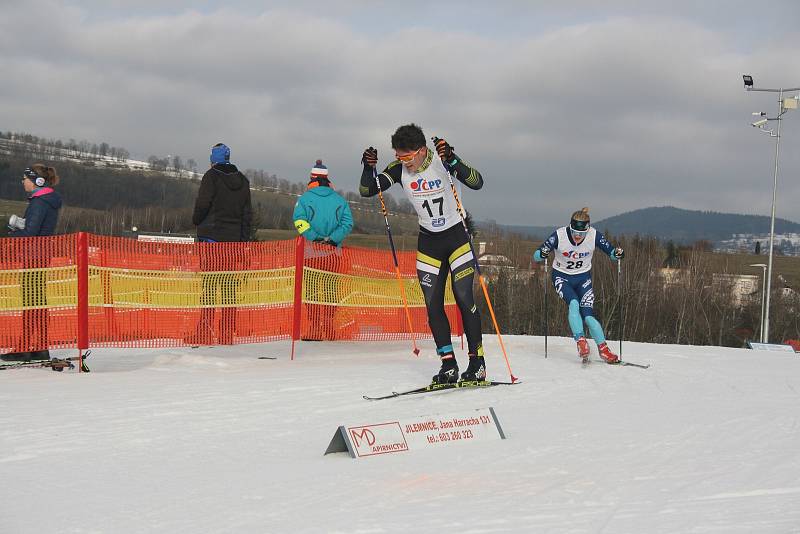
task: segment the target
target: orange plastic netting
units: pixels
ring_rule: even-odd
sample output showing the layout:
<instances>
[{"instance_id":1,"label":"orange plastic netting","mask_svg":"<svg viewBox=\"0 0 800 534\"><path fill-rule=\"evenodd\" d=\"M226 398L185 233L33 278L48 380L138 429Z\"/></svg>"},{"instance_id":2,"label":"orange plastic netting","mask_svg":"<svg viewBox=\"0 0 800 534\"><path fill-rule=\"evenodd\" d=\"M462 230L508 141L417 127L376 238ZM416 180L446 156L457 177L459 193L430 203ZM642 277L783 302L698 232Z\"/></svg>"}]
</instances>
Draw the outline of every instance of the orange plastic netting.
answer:
<instances>
[{"instance_id":1,"label":"orange plastic netting","mask_svg":"<svg viewBox=\"0 0 800 534\"><path fill-rule=\"evenodd\" d=\"M0 239L0 352L78 347L81 327L88 333L87 346L159 347L263 342L277 339L372 340L409 338L410 334L391 252L349 247L339 249L298 240L244 243L193 243L149 242L87 234L74 234L54 237ZM422 293L416 279L414 251L397 253L415 335L430 336ZM451 291L447 288L447 312L456 335L462 332ZM78 242L86 243L85 259L78 252ZM297 277L296 265L303 261L302 277ZM86 294L78 295L82 275Z\"/></svg>"},{"instance_id":2,"label":"orange plastic netting","mask_svg":"<svg viewBox=\"0 0 800 534\"><path fill-rule=\"evenodd\" d=\"M302 330L300 339L345 339L368 340L400 339L409 337L408 323L391 253L387 251L347 247L339 249L316 244L305 244L304 258ZM398 259L414 331L419 336L430 336L423 296L416 276L416 251L398 252ZM448 283L446 294L446 310L455 335L461 332L458 312Z\"/></svg>"},{"instance_id":3,"label":"orange plastic netting","mask_svg":"<svg viewBox=\"0 0 800 534\"><path fill-rule=\"evenodd\" d=\"M0 239L0 352L21 352L51 348L77 347L77 271L75 259L76 240L74 234L44 238L13 238Z\"/></svg>"}]
</instances>

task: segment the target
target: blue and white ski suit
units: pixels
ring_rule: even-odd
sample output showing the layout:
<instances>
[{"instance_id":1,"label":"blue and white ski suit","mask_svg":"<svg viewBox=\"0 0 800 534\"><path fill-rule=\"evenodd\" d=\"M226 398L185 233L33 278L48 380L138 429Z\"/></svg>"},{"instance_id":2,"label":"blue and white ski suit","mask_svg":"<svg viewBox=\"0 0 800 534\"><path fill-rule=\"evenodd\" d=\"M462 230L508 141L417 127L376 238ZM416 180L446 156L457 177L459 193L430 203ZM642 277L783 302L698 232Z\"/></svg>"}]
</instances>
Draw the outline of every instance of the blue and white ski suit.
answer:
<instances>
[{"instance_id":1,"label":"blue and white ski suit","mask_svg":"<svg viewBox=\"0 0 800 534\"><path fill-rule=\"evenodd\" d=\"M591 274L592 258L597 246L614 261L618 261L615 250L602 233L593 228L590 229L581 243L577 244L569 227L565 226L557 229L535 252L533 256L534 261L539 262L543 261L542 252L551 253L553 270L551 276L552 282L558 294L569 306L568 318L571 330L576 340L584 335L584 321L592 337L599 346L606 341L602 327L595 317L593 309L594 299Z\"/></svg>"}]
</instances>

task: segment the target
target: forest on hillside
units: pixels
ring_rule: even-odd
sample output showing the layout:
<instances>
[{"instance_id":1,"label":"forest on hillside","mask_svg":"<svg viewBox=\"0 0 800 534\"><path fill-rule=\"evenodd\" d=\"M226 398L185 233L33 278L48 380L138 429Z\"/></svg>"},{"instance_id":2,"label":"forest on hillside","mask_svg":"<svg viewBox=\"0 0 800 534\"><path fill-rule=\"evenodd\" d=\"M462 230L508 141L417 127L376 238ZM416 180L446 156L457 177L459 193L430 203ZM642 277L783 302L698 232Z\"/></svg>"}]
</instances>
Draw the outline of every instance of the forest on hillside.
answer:
<instances>
[{"instance_id":1,"label":"forest on hillside","mask_svg":"<svg viewBox=\"0 0 800 534\"><path fill-rule=\"evenodd\" d=\"M760 272L746 266L758 257L743 255L742 261L728 261L737 255L711 253L702 247L687 246L670 248L654 238L608 236L611 241L623 247L626 252L621 271L617 272L617 264L601 254L595 254L592 271L595 313L604 326L607 338L656 343L744 347L747 341L758 339L761 309L761 287L759 282L751 293L742 294L737 285L742 275L756 275ZM546 275L543 264L532 264L532 244L516 239L505 239L500 235L492 239L492 252L507 257L515 268L486 267L489 295L502 333L563 336L571 337L566 306L553 289L550 276ZM777 275L772 287L770 340L774 342L800 338L800 258L783 257L776 265ZM484 335L494 335L490 312L485 300L479 292L475 298L482 315Z\"/></svg>"},{"instance_id":2,"label":"forest on hillside","mask_svg":"<svg viewBox=\"0 0 800 534\"><path fill-rule=\"evenodd\" d=\"M146 166L132 165L127 159L129 151L106 144L46 139L28 134L0 132L0 199L24 200L25 196L20 183L21 170L35 162L44 162L56 167L61 178L58 188L66 203L59 222L59 232L87 231L99 234L123 235L134 227L146 232L191 233L195 230L190 219L201 177L190 168L196 168L196 163L190 159L185 166L180 157L165 158L150 156ZM306 183L293 183L260 169L243 169L251 183L254 213L253 238L258 229L293 229L292 214L296 200L305 191ZM381 233L386 230L377 199L363 199L355 192L337 191L350 202L354 218L354 233ZM415 232L417 228L410 203L404 198L399 202L387 194L384 198L392 219L393 231L398 235Z\"/></svg>"},{"instance_id":3,"label":"forest on hillside","mask_svg":"<svg viewBox=\"0 0 800 534\"><path fill-rule=\"evenodd\" d=\"M618 240L627 251L623 274L618 278L613 263L599 256L594 270L596 309L612 340L622 333L625 339L652 342L740 346L758 334L760 304L753 294L741 300L734 296L732 278L719 275L737 275L749 272L744 265L757 261L758 257L746 258L743 265L715 260L706 241L698 241L692 246L678 246L649 237L634 236ZM199 183L197 175L153 168L133 170L122 164L112 167L95 165L93 160L74 161L50 152L37 153L34 144L22 144L19 151L0 150L0 198L21 214L25 198L20 182L22 169L36 161L45 161L57 167L62 180L58 187L66 202L59 223L59 233L82 231L110 235L128 235L132 227L151 232L192 233L191 214ZM508 258L510 267L486 266L488 290L503 334L569 335L564 306L546 280L540 265L531 265L531 255L538 242L529 241L497 224L483 226L477 240L489 253ZM273 183L274 175L246 169L252 183L268 183L253 190L255 228L294 230L291 217L296 199L306 184ZM796 258L785 258L779 266L773 301L773 340L800 337L800 306L795 285L800 276ZM355 221L355 233L383 235L385 223L375 199L363 199L354 193L342 192L350 201ZM414 236L417 232L417 217L396 213L404 207L387 196L392 231L397 235ZM494 334L487 303L478 291L476 301L482 313L484 334ZM672 269L672 278L664 278L663 268Z\"/></svg>"}]
</instances>

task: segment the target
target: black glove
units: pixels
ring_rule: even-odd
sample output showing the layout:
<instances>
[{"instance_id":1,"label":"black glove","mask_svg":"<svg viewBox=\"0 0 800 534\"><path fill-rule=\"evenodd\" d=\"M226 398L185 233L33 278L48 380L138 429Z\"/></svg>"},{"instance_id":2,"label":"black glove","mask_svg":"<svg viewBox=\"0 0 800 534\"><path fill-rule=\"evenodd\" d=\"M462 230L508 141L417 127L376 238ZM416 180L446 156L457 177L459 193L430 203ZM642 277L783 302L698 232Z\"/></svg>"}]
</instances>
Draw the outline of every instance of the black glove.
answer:
<instances>
[{"instance_id":1,"label":"black glove","mask_svg":"<svg viewBox=\"0 0 800 534\"><path fill-rule=\"evenodd\" d=\"M377 149L371 146L364 150L362 158L362 163L372 167L376 167L378 160L378 156Z\"/></svg>"},{"instance_id":2,"label":"black glove","mask_svg":"<svg viewBox=\"0 0 800 534\"><path fill-rule=\"evenodd\" d=\"M432 138L436 148L437 153L442 160L443 161L449 164L454 161L454 149L446 140L435 137Z\"/></svg>"},{"instance_id":3,"label":"black glove","mask_svg":"<svg viewBox=\"0 0 800 534\"><path fill-rule=\"evenodd\" d=\"M620 247L616 247L614 251L614 254L617 259L622 259L624 256L624 249Z\"/></svg>"},{"instance_id":4,"label":"black glove","mask_svg":"<svg viewBox=\"0 0 800 534\"><path fill-rule=\"evenodd\" d=\"M541 259L545 259L548 258L550 254L550 250L546 248L540 248L539 250Z\"/></svg>"}]
</instances>

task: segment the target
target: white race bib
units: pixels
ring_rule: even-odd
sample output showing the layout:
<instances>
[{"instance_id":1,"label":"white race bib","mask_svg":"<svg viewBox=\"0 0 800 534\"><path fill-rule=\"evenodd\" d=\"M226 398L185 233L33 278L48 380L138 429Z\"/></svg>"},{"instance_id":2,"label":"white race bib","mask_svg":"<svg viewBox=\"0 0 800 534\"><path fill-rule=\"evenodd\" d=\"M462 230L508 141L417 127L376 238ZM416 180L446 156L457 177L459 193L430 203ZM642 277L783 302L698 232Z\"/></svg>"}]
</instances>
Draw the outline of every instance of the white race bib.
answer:
<instances>
[{"instance_id":1,"label":"white race bib","mask_svg":"<svg viewBox=\"0 0 800 534\"><path fill-rule=\"evenodd\" d=\"M595 249L596 231L594 228L590 228L580 245L573 245L570 241L567 232L567 226L557 229L558 243L557 248L554 252L553 261L553 268L565 274L577 274L584 273L592 269L592 257Z\"/></svg>"},{"instance_id":2,"label":"white race bib","mask_svg":"<svg viewBox=\"0 0 800 534\"><path fill-rule=\"evenodd\" d=\"M410 173L404 165L402 169L401 181L403 189L417 212L420 226L432 232L441 232L461 222L454 196L450 185L448 173L443 164L434 151L428 148L428 152L432 162L423 170L415 173ZM454 183L460 199L461 195L460 183Z\"/></svg>"}]
</instances>

